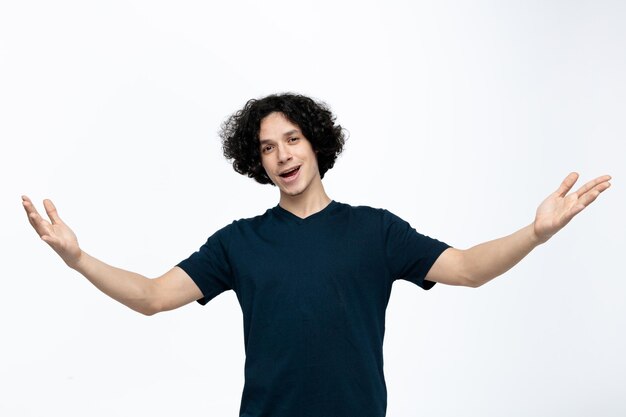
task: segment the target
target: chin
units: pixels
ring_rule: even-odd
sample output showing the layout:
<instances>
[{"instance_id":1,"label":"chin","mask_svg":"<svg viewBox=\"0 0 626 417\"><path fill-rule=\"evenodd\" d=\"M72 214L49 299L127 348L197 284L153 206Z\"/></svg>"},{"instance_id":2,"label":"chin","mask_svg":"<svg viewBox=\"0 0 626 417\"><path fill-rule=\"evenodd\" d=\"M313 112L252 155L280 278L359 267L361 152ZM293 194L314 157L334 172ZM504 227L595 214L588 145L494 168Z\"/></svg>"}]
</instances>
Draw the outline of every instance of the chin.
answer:
<instances>
[{"instance_id":1,"label":"chin","mask_svg":"<svg viewBox=\"0 0 626 417\"><path fill-rule=\"evenodd\" d=\"M303 190L284 190L284 189L282 190L283 194L290 196L296 196L300 195L305 191Z\"/></svg>"}]
</instances>

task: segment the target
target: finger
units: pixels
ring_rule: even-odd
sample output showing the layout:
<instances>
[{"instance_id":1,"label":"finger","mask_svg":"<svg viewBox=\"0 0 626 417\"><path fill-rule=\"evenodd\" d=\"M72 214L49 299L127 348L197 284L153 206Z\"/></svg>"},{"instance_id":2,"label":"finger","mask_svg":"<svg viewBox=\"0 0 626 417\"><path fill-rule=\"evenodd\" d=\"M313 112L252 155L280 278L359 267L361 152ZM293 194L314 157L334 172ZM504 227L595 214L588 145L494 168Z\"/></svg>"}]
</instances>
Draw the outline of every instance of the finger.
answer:
<instances>
[{"instance_id":1,"label":"finger","mask_svg":"<svg viewBox=\"0 0 626 417\"><path fill-rule=\"evenodd\" d=\"M583 195L596 186L602 183L606 183L612 178L608 175L603 175L605 176L598 177L593 180L590 181L583 185L580 189L576 191L577 196L579 197Z\"/></svg>"},{"instance_id":2,"label":"finger","mask_svg":"<svg viewBox=\"0 0 626 417\"><path fill-rule=\"evenodd\" d=\"M585 207L592 203L601 193L610 187L610 183L607 181L598 184L590 190L584 193L584 195L580 196L577 202Z\"/></svg>"},{"instance_id":3,"label":"finger","mask_svg":"<svg viewBox=\"0 0 626 417\"><path fill-rule=\"evenodd\" d=\"M22 196L22 204L28 214L30 210L31 211L34 210L34 205L33 205L31 200L26 196Z\"/></svg>"},{"instance_id":4,"label":"finger","mask_svg":"<svg viewBox=\"0 0 626 417\"><path fill-rule=\"evenodd\" d=\"M23 202L23 207L25 208L29 222L38 234L41 237L45 235L50 235L50 228L49 223L44 220L39 214L29 198L25 196L22 196Z\"/></svg>"},{"instance_id":5,"label":"finger","mask_svg":"<svg viewBox=\"0 0 626 417\"><path fill-rule=\"evenodd\" d=\"M577 172L572 172L567 176L561 184L559 188L556 192L558 196L563 197L567 194L577 180L579 176Z\"/></svg>"},{"instance_id":6,"label":"finger","mask_svg":"<svg viewBox=\"0 0 626 417\"><path fill-rule=\"evenodd\" d=\"M29 221L34 228L35 224L33 223L33 219L36 219L36 217L31 217L31 214L36 213L34 214L39 214L38 213L35 207L31 201L27 197L23 196L23 206L27 214Z\"/></svg>"},{"instance_id":7,"label":"finger","mask_svg":"<svg viewBox=\"0 0 626 417\"><path fill-rule=\"evenodd\" d=\"M35 229L37 233L41 236L50 235L50 228L51 226L49 222L44 219L35 211L28 214L29 220L31 224Z\"/></svg>"},{"instance_id":8,"label":"finger","mask_svg":"<svg viewBox=\"0 0 626 417\"><path fill-rule=\"evenodd\" d=\"M44 202L44 206L49 217L52 223L53 224L57 224L62 223L55 206L50 199L45 199Z\"/></svg>"}]
</instances>

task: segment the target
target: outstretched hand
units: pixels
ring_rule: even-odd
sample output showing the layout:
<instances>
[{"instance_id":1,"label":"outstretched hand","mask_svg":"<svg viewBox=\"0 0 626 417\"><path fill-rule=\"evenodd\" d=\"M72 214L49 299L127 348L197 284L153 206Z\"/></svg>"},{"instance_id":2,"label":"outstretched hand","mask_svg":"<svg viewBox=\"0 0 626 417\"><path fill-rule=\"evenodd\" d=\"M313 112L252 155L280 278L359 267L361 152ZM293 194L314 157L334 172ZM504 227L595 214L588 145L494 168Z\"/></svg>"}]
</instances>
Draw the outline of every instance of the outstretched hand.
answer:
<instances>
[{"instance_id":1,"label":"outstretched hand","mask_svg":"<svg viewBox=\"0 0 626 417\"><path fill-rule=\"evenodd\" d=\"M77 238L73 231L61 220L54 205L51 200L44 200L44 207L50 220L48 221L40 216L30 199L26 196L22 196L23 206L28 216L29 221L42 240L49 244L52 248L64 261L67 265L71 267L76 264L82 252L79 246Z\"/></svg>"},{"instance_id":2,"label":"outstretched hand","mask_svg":"<svg viewBox=\"0 0 626 417\"><path fill-rule=\"evenodd\" d=\"M588 182L581 187L575 192L566 195L576 182L579 176L577 172L571 172L564 180L558 189L544 200L537 209L535 220L533 224L534 228L534 232L539 242L543 243L551 237L567 224L571 219L596 199L600 193L609 188L611 176L607 175L602 176Z\"/></svg>"}]
</instances>

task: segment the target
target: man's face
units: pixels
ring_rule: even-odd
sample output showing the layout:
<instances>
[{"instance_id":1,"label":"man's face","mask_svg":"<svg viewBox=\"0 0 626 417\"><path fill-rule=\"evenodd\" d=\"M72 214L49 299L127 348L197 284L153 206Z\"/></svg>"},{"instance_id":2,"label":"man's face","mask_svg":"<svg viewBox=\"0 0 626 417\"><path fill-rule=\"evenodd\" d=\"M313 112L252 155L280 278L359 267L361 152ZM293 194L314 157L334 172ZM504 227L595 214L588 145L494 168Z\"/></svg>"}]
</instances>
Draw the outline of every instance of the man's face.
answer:
<instances>
[{"instance_id":1,"label":"man's face","mask_svg":"<svg viewBox=\"0 0 626 417\"><path fill-rule=\"evenodd\" d=\"M321 183L317 159L310 142L302 133L299 127L291 122L280 112L273 112L262 119L259 132L261 161L264 168L271 181L280 189L281 195L296 196L301 194L310 189L312 184Z\"/></svg>"}]
</instances>

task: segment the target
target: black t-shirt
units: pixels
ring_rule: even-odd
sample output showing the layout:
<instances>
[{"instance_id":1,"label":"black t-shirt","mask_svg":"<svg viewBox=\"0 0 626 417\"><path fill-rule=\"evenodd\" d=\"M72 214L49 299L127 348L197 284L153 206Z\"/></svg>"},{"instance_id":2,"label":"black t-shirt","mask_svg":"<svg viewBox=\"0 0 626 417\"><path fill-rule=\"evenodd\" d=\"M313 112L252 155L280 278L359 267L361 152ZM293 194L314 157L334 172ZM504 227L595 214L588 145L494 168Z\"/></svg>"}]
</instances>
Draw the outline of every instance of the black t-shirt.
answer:
<instances>
[{"instance_id":1,"label":"black t-shirt","mask_svg":"<svg viewBox=\"0 0 626 417\"><path fill-rule=\"evenodd\" d=\"M245 384L241 400L240 417L305 417L382 417L386 414L387 394L383 371L383 342L385 326L385 313L394 279L406 279L427 290L436 283L423 280L435 260L450 245L416 232L408 223L386 210L332 202L323 209L303 220L278 205L259 216L236 221L214 233L200 249L178 265L193 279L205 296L197 302L203 305L224 291L234 289L243 312L245 352Z\"/></svg>"}]
</instances>

